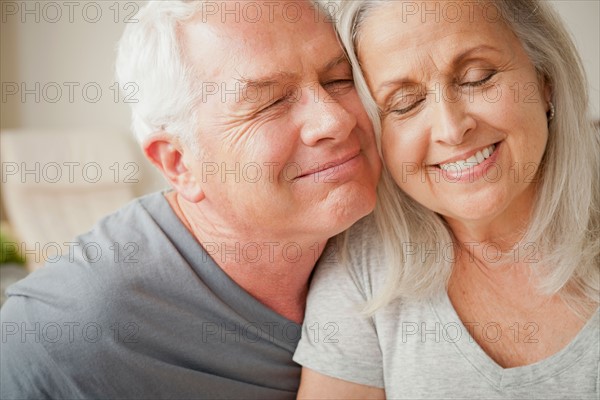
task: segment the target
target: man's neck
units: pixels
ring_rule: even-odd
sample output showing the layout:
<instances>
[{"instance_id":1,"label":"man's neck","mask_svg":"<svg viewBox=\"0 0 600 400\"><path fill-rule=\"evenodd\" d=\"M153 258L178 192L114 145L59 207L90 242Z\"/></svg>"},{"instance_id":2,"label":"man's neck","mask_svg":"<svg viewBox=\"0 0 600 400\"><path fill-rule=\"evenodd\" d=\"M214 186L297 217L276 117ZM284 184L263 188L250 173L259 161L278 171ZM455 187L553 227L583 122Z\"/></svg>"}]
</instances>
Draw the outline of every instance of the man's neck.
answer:
<instances>
[{"instance_id":1,"label":"man's neck","mask_svg":"<svg viewBox=\"0 0 600 400\"><path fill-rule=\"evenodd\" d=\"M285 238L259 237L253 232L236 231L230 227L229 231L218 228L219 223L199 209L196 204L190 203L173 191L164 195L177 216L213 259L218 266L235 282L263 304L283 316L299 324L303 320L309 281L312 271L326 244L326 239L313 240Z\"/></svg>"}]
</instances>

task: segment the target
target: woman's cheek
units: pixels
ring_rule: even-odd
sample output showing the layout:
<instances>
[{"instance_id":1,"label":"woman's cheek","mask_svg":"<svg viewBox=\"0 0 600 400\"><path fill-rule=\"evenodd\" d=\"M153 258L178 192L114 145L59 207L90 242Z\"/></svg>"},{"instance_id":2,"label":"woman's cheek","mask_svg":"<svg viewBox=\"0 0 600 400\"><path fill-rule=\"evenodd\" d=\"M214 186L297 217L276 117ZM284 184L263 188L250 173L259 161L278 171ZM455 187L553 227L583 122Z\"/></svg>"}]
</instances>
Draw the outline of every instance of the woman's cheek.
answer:
<instances>
[{"instance_id":1,"label":"woman's cheek","mask_svg":"<svg viewBox=\"0 0 600 400\"><path fill-rule=\"evenodd\" d=\"M384 126L381 140L382 142L382 146L383 160L389 170L392 171L395 169L395 164L398 159L400 155L398 153L399 151L397 143L397 136L388 127Z\"/></svg>"},{"instance_id":2,"label":"woman's cheek","mask_svg":"<svg viewBox=\"0 0 600 400\"><path fill-rule=\"evenodd\" d=\"M407 143L402 143L401 136L396 132L391 132L391 134L382 136L383 160L387 168L398 185L402 186L404 180L402 177L405 169L415 162L410 157L410 149L405 147L409 144Z\"/></svg>"}]
</instances>

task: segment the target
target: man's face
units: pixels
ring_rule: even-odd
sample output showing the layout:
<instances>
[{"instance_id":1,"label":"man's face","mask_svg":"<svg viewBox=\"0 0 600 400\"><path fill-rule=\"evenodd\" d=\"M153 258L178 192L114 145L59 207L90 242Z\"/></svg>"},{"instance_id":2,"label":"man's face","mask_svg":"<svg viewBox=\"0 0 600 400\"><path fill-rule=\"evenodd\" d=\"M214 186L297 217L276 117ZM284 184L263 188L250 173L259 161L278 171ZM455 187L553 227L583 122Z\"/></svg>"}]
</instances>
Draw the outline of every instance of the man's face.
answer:
<instances>
[{"instance_id":1,"label":"man's face","mask_svg":"<svg viewBox=\"0 0 600 400\"><path fill-rule=\"evenodd\" d=\"M327 238L340 232L373 209L375 202L375 190L380 172L380 161L377 154L371 125L354 89L351 70L330 24L324 22L326 16L312 8L309 2L295 2L293 16L288 5L286 15L283 2L268 10L265 6L259 21L247 21L242 13L237 23L234 15L199 16L184 26L181 32L186 59L196 70L199 89L204 92L197 109L199 120L196 135L201 158L193 158L194 151L184 151L184 159L199 183L212 210L217 210L226 229L244 230L256 233L257 237L290 238Z\"/></svg>"}]
</instances>

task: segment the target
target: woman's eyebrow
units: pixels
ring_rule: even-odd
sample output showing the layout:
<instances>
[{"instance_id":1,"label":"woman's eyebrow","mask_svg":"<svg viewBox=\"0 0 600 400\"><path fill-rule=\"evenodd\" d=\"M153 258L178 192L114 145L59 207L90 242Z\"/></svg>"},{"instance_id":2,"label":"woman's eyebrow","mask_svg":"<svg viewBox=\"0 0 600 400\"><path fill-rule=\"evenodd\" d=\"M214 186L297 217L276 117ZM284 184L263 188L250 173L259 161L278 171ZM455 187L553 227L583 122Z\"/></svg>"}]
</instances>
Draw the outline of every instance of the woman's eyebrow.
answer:
<instances>
[{"instance_id":1,"label":"woman's eyebrow","mask_svg":"<svg viewBox=\"0 0 600 400\"><path fill-rule=\"evenodd\" d=\"M480 53L491 52L498 53L502 53L500 49L486 44L482 44L474 47L468 48L453 58L450 64L454 67L460 66L463 63L473 57L478 55Z\"/></svg>"},{"instance_id":2,"label":"woman's eyebrow","mask_svg":"<svg viewBox=\"0 0 600 400\"><path fill-rule=\"evenodd\" d=\"M407 78L402 77L402 78L388 80L379 85L375 92L375 97L379 97L378 96L383 90L388 88L391 87L400 88L404 86L412 86L416 83L412 80Z\"/></svg>"},{"instance_id":3,"label":"woman's eyebrow","mask_svg":"<svg viewBox=\"0 0 600 400\"><path fill-rule=\"evenodd\" d=\"M474 56L484 52L490 52L501 53L501 50L489 45L483 44L465 49L451 60L450 64L454 69ZM383 82L375 89L374 93L376 98L386 89L390 87L399 88L410 85L410 86L415 85L414 80L406 77L400 77L392 79Z\"/></svg>"}]
</instances>

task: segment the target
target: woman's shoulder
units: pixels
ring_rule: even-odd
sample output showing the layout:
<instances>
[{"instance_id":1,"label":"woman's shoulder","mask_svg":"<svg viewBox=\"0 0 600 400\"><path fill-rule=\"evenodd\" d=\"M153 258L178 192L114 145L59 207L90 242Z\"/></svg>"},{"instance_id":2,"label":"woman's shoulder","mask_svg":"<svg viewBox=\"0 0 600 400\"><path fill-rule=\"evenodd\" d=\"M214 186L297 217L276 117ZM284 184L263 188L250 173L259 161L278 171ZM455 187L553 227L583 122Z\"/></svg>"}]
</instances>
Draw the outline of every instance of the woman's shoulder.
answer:
<instances>
[{"instance_id":1,"label":"woman's shoulder","mask_svg":"<svg viewBox=\"0 0 600 400\"><path fill-rule=\"evenodd\" d=\"M376 272L383 267L383 263L384 249L382 236L377 226L375 218L373 214L372 213L360 220L347 231L347 237L343 245L348 253L348 266L357 271L361 271L364 273L371 273Z\"/></svg>"},{"instance_id":2,"label":"woman's shoulder","mask_svg":"<svg viewBox=\"0 0 600 400\"><path fill-rule=\"evenodd\" d=\"M324 281L336 281L338 285L343 277L347 277L346 281L356 287L366 299L370 299L376 287L380 287L386 274L386 269L383 259L383 243L373 215L369 214L357 222L345 232L330 240L317 266L317 270L315 274L315 280Z\"/></svg>"}]
</instances>

